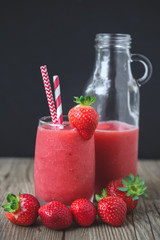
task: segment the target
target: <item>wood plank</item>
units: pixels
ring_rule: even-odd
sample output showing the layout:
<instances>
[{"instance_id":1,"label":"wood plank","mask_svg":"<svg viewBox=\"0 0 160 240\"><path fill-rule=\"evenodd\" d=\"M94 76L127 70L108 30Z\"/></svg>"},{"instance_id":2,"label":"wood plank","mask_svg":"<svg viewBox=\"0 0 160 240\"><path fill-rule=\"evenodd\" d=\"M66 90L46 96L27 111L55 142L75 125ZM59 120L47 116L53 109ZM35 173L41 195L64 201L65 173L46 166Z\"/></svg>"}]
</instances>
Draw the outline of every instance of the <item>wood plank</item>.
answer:
<instances>
[{"instance_id":1,"label":"wood plank","mask_svg":"<svg viewBox=\"0 0 160 240\"><path fill-rule=\"evenodd\" d=\"M138 206L132 214L127 215L126 221L121 227L115 228L103 223L98 220L91 226L87 228L82 228L75 225L65 231L56 231L49 229L42 225L42 224L39 218L33 226L27 227L22 227L12 224L8 221L2 208L0 208L0 240L15 240L42 239L49 240L47 239L66 240L77 240L81 239L86 240L91 239L95 240L116 239L130 240L135 239L139 240L144 239L160 239L160 187L160 161L139 161L138 166L139 175L144 178L148 187L149 199L140 199ZM0 160L0 205L4 204L6 195L10 192L17 193L20 191L22 193L29 193L34 194L33 169L33 159L22 159L4 158Z\"/></svg>"},{"instance_id":2,"label":"wood plank","mask_svg":"<svg viewBox=\"0 0 160 240\"><path fill-rule=\"evenodd\" d=\"M91 226L86 228L78 227L78 226L68 230L65 233L65 240L81 240L79 239L88 240L109 240L107 239L113 240L117 239L130 240L135 240L136 238L133 224L132 223L132 215L128 215L124 224L120 227L113 227L101 222L99 219Z\"/></svg>"},{"instance_id":3,"label":"wood plank","mask_svg":"<svg viewBox=\"0 0 160 240\"><path fill-rule=\"evenodd\" d=\"M148 190L149 198L147 199L143 198L144 211L148 219L150 226L150 231L152 232L153 238L154 239L160 239L160 186L160 162L156 161L146 161L144 162L140 162L140 166L139 170L140 176L142 176L145 180L146 178L146 185L148 185Z\"/></svg>"},{"instance_id":4,"label":"wood plank","mask_svg":"<svg viewBox=\"0 0 160 240\"><path fill-rule=\"evenodd\" d=\"M136 239L141 240L141 239L150 240L154 239L153 235L151 229L152 231L151 227L150 222L147 215L145 211L145 207L142 199L141 199L137 207L133 212L132 214L133 216L133 221L136 237Z\"/></svg>"}]
</instances>

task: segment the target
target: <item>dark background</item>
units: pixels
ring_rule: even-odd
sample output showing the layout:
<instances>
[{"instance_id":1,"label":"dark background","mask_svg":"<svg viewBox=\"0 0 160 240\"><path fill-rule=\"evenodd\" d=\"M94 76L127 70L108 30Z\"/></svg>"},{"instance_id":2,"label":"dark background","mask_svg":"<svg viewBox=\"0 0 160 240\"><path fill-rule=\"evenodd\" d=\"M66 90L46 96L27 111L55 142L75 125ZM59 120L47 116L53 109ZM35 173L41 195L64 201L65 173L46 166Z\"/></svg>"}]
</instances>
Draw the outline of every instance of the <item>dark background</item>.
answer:
<instances>
[{"instance_id":1,"label":"dark background","mask_svg":"<svg viewBox=\"0 0 160 240\"><path fill-rule=\"evenodd\" d=\"M96 33L130 33L133 39L131 52L145 54L152 62L154 71L151 80L141 88L140 136L139 153L139 158L160 158L160 109L159 105L160 101L160 65L159 61L160 53L159 49L160 41L160 30L159 23L160 21L159 8L152 0L150 4L146 1L119 1L85 0L33 1L29 5L28 1L18 3L12 0L1 3L0 14L0 107L0 156L33 156L37 125L39 117L49 114L44 88L39 67L45 64L47 65L50 77L55 74L60 75L63 106L65 114L73 104L72 99L73 95L80 95L85 84L91 74L93 67L95 54L94 45L94 38ZM134 76L138 76L143 73L143 68L138 65L134 66Z\"/></svg>"}]
</instances>

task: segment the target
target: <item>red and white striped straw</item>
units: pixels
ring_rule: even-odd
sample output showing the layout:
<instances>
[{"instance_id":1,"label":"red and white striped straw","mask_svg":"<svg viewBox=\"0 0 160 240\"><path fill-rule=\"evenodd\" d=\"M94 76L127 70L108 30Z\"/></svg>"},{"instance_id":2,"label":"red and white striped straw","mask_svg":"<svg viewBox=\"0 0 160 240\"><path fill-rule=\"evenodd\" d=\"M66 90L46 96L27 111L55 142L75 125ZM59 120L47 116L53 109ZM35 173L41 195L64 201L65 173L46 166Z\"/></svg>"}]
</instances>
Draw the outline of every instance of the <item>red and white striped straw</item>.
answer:
<instances>
[{"instance_id":1,"label":"red and white striped straw","mask_svg":"<svg viewBox=\"0 0 160 240\"><path fill-rule=\"evenodd\" d=\"M42 76L45 89L48 103L51 116L52 120L52 121L55 125L57 122L57 116L55 106L53 95L51 88L49 77L47 70L47 68L45 64L44 66L42 66L40 67Z\"/></svg>"},{"instance_id":2,"label":"red and white striped straw","mask_svg":"<svg viewBox=\"0 0 160 240\"><path fill-rule=\"evenodd\" d=\"M60 87L59 78L56 74L54 77L53 75L54 90L55 95L55 99L57 111L57 120L59 124L62 124L63 122L63 116L62 107L61 94Z\"/></svg>"}]
</instances>

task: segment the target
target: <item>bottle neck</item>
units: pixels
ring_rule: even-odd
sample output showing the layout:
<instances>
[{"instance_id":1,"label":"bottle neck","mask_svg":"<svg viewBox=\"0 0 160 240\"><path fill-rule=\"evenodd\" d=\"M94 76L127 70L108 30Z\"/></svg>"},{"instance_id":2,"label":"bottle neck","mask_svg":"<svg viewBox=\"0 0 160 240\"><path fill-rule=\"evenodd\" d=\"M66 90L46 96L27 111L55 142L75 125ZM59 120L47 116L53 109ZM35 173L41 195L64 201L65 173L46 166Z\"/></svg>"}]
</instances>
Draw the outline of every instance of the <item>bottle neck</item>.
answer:
<instances>
[{"instance_id":1,"label":"bottle neck","mask_svg":"<svg viewBox=\"0 0 160 240\"><path fill-rule=\"evenodd\" d=\"M96 55L95 70L95 74L97 74L103 78L110 78L110 76L112 80L112 74L116 74L117 70L117 68L119 72L123 72L127 70L126 69L130 70L130 64L131 60L130 55L130 49L128 48L121 48L112 46L108 47L97 47L96 45Z\"/></svg>"},{"instance_id":2,"label":"bottle neck","mask_svg":"<svg viewBox=\"0 0 160 240\"><path fill-rule=\"evenodd\" d=\"M95 73L96 74L103 78L110 78L110 76L112 80L114 74L116 74L117 70L122 71L120 72L125 71L125 65L128 70L130 69L130 52L131 36L127 34L97 34L95 40L96 44L95 46L96 50L96 54Z\"/></svg>"},{"instance_id":3,"label":"bottle neck","mask_svg":"<svg viewBox=\"0 0 160 240\"><path fill-rule=\"evenodd\" d=\"M128 34L105 34L99 33L101 34L97 34L95 40L97 49L98 48L111 48L126 49L130 48L131 42L131 36Z\"/></svg>"}]
</instances>

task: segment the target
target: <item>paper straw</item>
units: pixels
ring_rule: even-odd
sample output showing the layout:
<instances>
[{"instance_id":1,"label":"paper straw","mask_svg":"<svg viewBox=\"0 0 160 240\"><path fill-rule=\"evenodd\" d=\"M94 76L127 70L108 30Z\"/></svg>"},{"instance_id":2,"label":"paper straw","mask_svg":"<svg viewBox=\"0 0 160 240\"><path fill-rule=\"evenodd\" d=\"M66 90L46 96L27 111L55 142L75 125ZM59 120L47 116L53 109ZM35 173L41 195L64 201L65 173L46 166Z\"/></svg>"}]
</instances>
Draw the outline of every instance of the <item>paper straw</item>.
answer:
<instances>
[{"instance_id":1,"label":"paper straw","mask_svg":"<svg viewBox=\"0 0 160 240\"><path fill-rule=\"evenodd\" d=\"M51 116L52 120L52 121L55 125L57 122L57 116L56 112L55 105L52 92L51 88L48 74L46 65L40 67L43 80L44 85L47 98L48 103Z\"/></svg>"},{"instance_id":2,"label":"paper straw","mask_svg":"<svg viewBox=\"0 0 160 240\"><path fill-rule=\"evenodd\" d=\"M59 124L62 124L63 122L63 116L62 107L61 94L60 87L59 78L56 74L54 77L53 75L54 90L55 95L55 99L57 111L57 120Z\"/></svg>"}]
</instances>

